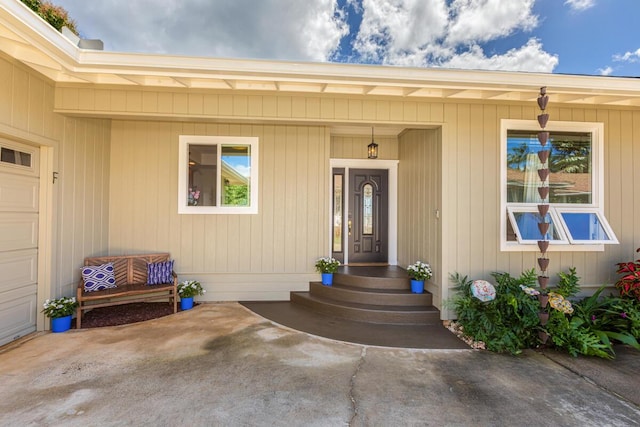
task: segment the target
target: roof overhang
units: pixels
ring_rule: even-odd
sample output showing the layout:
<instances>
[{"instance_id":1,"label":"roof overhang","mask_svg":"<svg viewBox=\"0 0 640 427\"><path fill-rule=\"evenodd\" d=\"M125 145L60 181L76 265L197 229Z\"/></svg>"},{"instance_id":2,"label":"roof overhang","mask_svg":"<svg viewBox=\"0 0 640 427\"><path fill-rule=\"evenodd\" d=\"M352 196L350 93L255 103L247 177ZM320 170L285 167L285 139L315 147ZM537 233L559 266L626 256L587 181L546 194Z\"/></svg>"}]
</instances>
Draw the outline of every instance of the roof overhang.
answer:
<instances>
[{"instance_id":1,"label":"roof overhang","mask_svg":"<svg viewBox=\"0 0 640 427\"><path fill-rule=\"evenodd\" d=\"M623 106L640 106L640 79L633 78L514 72L482 71L323 63L227 59L97 51L81 49L46 23L18 0L5 0L0 5L0 50L49 78L57 84L208 89L217 90L331 94L357 96L380 96L416 99L431 98L464 100L517 101L528 102L537 99L540 86L549 86L552 104L577 104Z\"/></svg>"}]
</instances>

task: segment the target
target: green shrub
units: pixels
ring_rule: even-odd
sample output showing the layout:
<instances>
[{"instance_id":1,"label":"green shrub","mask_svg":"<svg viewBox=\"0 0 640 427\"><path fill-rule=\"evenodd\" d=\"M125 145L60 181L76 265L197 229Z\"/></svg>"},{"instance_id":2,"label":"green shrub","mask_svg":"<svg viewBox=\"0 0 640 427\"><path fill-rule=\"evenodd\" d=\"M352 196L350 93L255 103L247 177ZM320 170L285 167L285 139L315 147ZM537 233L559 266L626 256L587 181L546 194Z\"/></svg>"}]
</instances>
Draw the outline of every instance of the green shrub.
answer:
<instances>
[{"instance_id":1,"label":"green shrub","mask_svg":"<svg viewBox=\"0 0 640 427\"><path fill-rule=\"evenodd\" d=\"M472 296L471 289L472 281L457 274L453 275L452 279L456 284L457 296L450 304L455 310L458 316L458 323L462 326L464 334L478 341L483 341L487 349L496 352L507 352L513 354L518 354L525 348L535 346L538 341L537 335L539 320L537 315L539 306L538 302L522 291L521 285L529 287L535 283L537 277L533 269L524 273L518 278L513 278L507 273L491 273L496 281L496 297L493 301L483 302Z\"/></svg>"},{"instance_id":2,"label":"green shrub","mask_svg":"<svg viewBox=\"0 0 640 427\"><path fill-rule=\"evenodd\" d=\"M534 270L526 271L517 279L506 273L491 273L496 281L496 298L490 302L483 302L473 296L471 290L473 281L456 273L451 278L456 284L457 296L446 304L455 310L458 316L457 320L464 334L474 340L484 342L487 350L519 354L523 349L537 347L540 343L538 333L544 331L551 337L547 344L566 351L573 356L584 355L611 358L615 356L613 344L619 342L640 350L640 304L634 299L609 296L602 296L603 286L591 296L574 302L567 300L578 293L580 280L574 267L567 272L560 273L557 288L549 289L550 303L546 308L549 314L549 321L542 328L538 315L540 308L536 293L545 291L534 289L536 275Z\"/></svg>"}]
</instances>

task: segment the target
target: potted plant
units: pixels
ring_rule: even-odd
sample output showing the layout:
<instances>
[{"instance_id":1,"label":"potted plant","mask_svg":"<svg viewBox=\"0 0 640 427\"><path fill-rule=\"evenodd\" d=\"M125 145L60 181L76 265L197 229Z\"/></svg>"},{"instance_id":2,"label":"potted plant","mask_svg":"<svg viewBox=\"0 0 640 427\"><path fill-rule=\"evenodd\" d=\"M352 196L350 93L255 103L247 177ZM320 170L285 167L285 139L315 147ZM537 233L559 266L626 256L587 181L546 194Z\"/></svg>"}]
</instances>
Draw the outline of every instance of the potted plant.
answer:
<instances>
[{"instance_id":1,"label":"potted plant","mask_svg":"<svg viewBox=\"0 0 640 427\"><path fill-rule=\"evenodd\" d=\"M206 291L202 287L199 281L192 280L187 280L179 283L177 287L178 293L181 299L181 310L188 310L193 308L193 298L197 295L203 295Z\"/></svg>"},{"instance_id":2,"label":"potted plant","mask_svg":"<svg viewBox=\"0 0 640 427\"><path fill-rule=\"evenodd\" d=\"M421 261L416 261L415 263L408 266L407 269L408 274L411 279L411 289L413 293L424 293L424 282L432 277L432 270L429 264Z\"/></svg>"},{"instance_id":3,"label":"potted plant","mask_svg":"<svg viewBox=\"0 0 640 427\"><path fill-rule=\"evenodd\" d=\"M321 257L316 261L315 266L317 272L321 273L322 277L322 284L327 286L331 286L333 281L333 274L336 273L340 263L339 261L332 257Z\"/></svg>"},{"instance_id":4,"label":"potted plant","mask_svg":"<svg viewBox=\"0 0 640 427\"><path fill-rule=\"evenodd\" d=\"M55 333L63 332L71 328L72 315L78 305L75 297L63 297L51 300L47 299L44 303L42 312L48 317L51 318L51 330Z\"/></svg>"}]
</instances>

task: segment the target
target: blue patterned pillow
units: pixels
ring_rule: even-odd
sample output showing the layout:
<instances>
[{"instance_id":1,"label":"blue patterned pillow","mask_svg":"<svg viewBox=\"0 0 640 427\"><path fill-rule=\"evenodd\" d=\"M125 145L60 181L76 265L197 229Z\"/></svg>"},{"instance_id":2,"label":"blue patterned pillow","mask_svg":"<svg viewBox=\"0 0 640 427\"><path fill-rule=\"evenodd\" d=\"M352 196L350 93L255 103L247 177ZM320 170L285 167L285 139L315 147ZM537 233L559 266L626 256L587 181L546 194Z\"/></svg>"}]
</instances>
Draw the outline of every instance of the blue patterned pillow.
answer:
<instances>
[{"instance_id":1,"label":"blue patterned pillow","mask_svg":"<svg viewBox=\"0 0 640 427\"><path fill-rule=\"evenodd\" d=\"M147 285L165 284L173 282L173 276L172 276L174 260L169 261L156 263L147 263Z\"/></svg>"},{"instance_id":2,"label":"blue patterned pillow","mask_svg":"<svg viewBox=\"0 0 640 427\"><path fill-rule=\"evenodd\" d=\"M117 287L114 272L114 268L112 263L108 263L97 266L86 266L82 268L82 275L84 282L84 288L85 292L90 292Z\"/></svg>"}]
</instances>

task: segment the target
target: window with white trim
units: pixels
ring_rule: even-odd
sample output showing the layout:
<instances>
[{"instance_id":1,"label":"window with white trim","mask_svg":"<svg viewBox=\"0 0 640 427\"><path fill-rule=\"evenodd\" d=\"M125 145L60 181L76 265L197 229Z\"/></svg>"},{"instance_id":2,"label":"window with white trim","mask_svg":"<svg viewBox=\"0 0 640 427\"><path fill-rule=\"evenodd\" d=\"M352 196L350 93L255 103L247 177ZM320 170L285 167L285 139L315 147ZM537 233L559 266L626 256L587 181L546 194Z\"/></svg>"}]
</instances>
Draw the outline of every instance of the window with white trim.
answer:
<instances>
[{"instance_id":1,"label":"window with white trim","mask_svg":"<svg viewBox=\"0 0 640 427\"><path fill-rule=\"evenodd\" d=\"M179 136L179 167L178 212L184 214L254 214L258 212L258 137L183 136Z\"/></svg>"},{"instance_id":2,"label":"window with white trim","mask_svg":"<svg viewBox=\"0 0 640 427\"><path fill-rule=\"evenodd\" d=\"M550 173L548 179L549 193L547 201L550 207L543 222L537 207L543 200L538 191L541 181L537 171L543 167L537 153L542 148L536 135L541 130L537 121L503 119L501 126L501 251L538 251L537 244L543 232L550 243L549 250L589 251L602 250L604 244L619 243L604 214L604 176L603 123L550 121L545 130L550 132L550 138L545 148L551 150L548 162Z\"/></svg>"}]
</instances>

